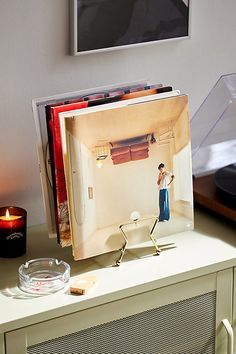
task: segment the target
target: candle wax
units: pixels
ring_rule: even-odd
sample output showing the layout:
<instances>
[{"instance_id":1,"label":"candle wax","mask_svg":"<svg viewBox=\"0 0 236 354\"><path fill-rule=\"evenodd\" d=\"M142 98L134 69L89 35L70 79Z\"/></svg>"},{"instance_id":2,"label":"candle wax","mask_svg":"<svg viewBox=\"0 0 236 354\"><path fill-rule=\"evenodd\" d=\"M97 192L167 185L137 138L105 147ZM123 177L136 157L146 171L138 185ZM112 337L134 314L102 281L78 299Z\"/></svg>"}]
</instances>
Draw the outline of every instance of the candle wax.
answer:
<instances>
[{"instance_id":1,"label":"candle wax","mask_svg":"<svg viewBox=\"0 0 236 354\"><path fill-rule=\"evenodd\" d=\"M0 216L0 220L9 221L17 220L18 219L22 217L23 216L11 215L7 217L5 214L4 216Z\"/></svg>"}]
</instances>

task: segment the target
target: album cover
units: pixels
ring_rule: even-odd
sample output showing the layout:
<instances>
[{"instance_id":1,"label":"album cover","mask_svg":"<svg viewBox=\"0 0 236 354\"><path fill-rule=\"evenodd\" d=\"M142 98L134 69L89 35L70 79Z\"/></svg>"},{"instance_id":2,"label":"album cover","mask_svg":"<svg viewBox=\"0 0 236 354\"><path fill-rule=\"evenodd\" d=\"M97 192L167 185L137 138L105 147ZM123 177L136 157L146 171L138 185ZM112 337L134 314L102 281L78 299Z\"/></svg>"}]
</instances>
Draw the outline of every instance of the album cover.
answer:
<instances>
[{"instance_id":1,"label":"album cover","mask_svg":"<svg viewBox=\"0 0 236 354\"><path fill-rule=\"evenodd\" d=\"M156 239L178 232L182 232L193 228L193 211L191 157L189 120L188 109L188 97L172 92L139 98L60 114L65 173L67 186L74 259L78 260L119 249L124 245L124 238L121 232L122 225L129 225L125 232L130 245L147 240L151 222L157 220L153 234Z\"/></svg>"}]
</instances>

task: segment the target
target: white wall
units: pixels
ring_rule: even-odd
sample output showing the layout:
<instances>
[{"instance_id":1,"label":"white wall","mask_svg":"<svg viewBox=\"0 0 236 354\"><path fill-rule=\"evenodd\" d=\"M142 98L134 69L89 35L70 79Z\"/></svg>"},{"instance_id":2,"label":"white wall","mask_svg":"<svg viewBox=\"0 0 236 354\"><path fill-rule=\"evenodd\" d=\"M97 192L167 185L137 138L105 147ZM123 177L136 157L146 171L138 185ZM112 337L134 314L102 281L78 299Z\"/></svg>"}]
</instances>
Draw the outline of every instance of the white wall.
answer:
<instances>
[{"instance_id":1,"label":"white wall","mask_svg":"<svg viewBox=\"0 0 236 354\"><path fill-rule=\"evenodd\" d=\"M170 165L170 149L168 144L165 145L153 144L149 146L149 158L116 165L113 165L111 158L107 158L100 169L95 167L95 189L98 229L107 226L107 220L111 224L118 224L128 221L131 213L136 210L139 211L142 216L146 215L150 216L151 214L158 215L159 211L158 204L158 190L157 181L158 171L157 167L161 162L165 162L167 169Z\"/></svg>"},{"instance_id":2,"label":"white wall","mask_svg":"<svg viewBox=\"0 0 236 354\"><path fill-rule=\"evenodd\" d=\"M84 235L83 230L86 230L86 234L91 234L95 231L97 227L96 218L96 203L95 198L93 192L93 198L89 198L88 187L94 187L94 157L90 150L83 144L82 144L72 135L70 135L68 141L69 139L69 146L68 148L72 153L73 158L69 157L71 169L70 174L70 185L74 192L73 195L70 192L71 198L71 203L67 202L71 207L70 212L71 212L70 216L72 221L73 231L75 235L80 234Z\"/></svg>"},{"instance_id":3,"label":"white wall","mask_svg":"<svg viewBox=\"0 0 236 354\"><path fill-rule=\"evenodd\" d=\"M190 144L188 144L180 151L175 155L173 157L173 173L178 183L174 183L173 188L174 199L175 201L179 201L179 200L188 202L192 204L192 183L191 185L192 176L190 172L191 170L191 165L189 159L190 154L191 152L190 148Z\"/></svg>"},{"instance_id":4,"label":"white wall","mask_svg":"<svg viewBox=\"0 0 236 354\"><path fill-rule=\"evenodd\" d=\"M89 197L88 188L91 187L94 189L94 176L93 172L94 168L94 157L90 150L83 144L80 144L81 148L81 156L80 161L81 161L79 170L79 174L82 174L82 182L81 194L83 195L82 202L84 205L84 218L82 227L85 231L87 236L88 235L92 234L97 228L96 205L96 200L94 194L94 190L92 193L94 198L90 199ZM80 195L77 196L80 202ZM82 233L83 237L84 235L83 231ZM83 193L82 191L83 187Z\"/></svg>"},{"instance_id":5,"label":"white wall","mask_svg":"<svg viewBox=\"0 0 236 354\"><path fill-rule=\"evenodd\" d=\"M190 114L192 115L221 74L236 72L236 48L235 44L236 26L235 16L236 10L236 0L192 0L191 23L192 39L153 45L126 50L80 57L73 57L68 55L68 0L42 0L38 1L14 0L0 0L0 81L0 149L1 153L0 184L0 205L14 204L27 208L29 216L29 223L34 224L44 222L44 215L40 182L37 163L35 130L31 108L31 99L33 98L109 84L147 78L154 82L162 82L171 85L190 95Z\"/></svg>"}]
</instances>

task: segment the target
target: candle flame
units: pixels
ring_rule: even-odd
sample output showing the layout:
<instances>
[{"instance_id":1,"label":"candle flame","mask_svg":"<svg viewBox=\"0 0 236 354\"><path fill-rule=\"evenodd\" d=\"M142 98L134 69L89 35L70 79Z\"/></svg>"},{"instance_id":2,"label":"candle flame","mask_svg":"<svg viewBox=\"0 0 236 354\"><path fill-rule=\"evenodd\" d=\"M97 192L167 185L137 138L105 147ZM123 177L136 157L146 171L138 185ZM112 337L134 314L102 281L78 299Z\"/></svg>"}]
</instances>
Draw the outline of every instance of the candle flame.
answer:
<instances>
[{"instance_id":1,"label":"candle flame","mask_svg":"<svg viewBox=\"0 0 236 354\"><path fill-rule=\"evenodd\" d=\"M8 208L6 211L6 219L10 219L10 214Z\"/></svg>"}]
</instances>

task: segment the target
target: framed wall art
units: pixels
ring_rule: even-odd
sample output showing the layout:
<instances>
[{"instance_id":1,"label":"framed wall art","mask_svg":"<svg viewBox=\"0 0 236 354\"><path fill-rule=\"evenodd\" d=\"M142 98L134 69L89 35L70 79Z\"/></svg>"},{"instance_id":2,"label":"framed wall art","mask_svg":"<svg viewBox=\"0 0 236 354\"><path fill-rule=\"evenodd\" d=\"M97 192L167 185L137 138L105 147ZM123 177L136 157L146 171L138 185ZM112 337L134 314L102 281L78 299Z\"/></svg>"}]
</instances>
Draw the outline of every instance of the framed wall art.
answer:
<instances>
[{"instance_id":1,"label":"framed wall art","mask_svg":"<svg viewBox=\"0 0 236 354\"><path fill-rule=\"evenodd\" d=\"M70 20L71 26L71 51L73 55L77 55L124 48L169 40L179 39L189 36L189 0L71 0L71 16Z\"/></svg>"}]
</instances>

